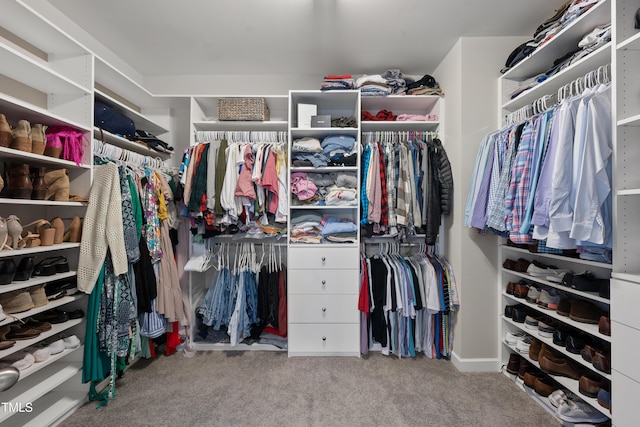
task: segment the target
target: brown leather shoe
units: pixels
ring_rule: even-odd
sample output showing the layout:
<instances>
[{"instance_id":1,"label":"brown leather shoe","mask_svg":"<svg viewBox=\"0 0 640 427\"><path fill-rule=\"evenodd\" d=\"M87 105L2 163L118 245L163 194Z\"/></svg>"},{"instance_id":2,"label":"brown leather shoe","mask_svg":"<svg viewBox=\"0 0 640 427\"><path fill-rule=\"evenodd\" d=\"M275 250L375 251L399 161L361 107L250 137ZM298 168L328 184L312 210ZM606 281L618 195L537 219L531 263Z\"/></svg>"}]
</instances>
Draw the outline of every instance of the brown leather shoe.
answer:
<instances>
[{"instance_id":1,"label":"brown leather shoe","mask_svg":"<svg viewBox=\"0 0 640 427\"><path fill-rule=\"evenodd\" d=\"M561 299L556 310L556 313L562 316L569 316L571 308L571 300L567 298L561 298Z\"/></svg>"},{"instance_id":2,"label":"brown leather shoe","mask_svg":"<svg viewBox=\"0 0 640 427\"><path fill-rule=\"evenodd\" d=\"M580 378L581 374L578 370L576 366L567 359L563 357L552 358L545 355L539 358L539 361L541 370L546 373L564 376L577 380Z\"/></svg>"},{"instance_id":3,"label":"brown leather shoe","mask_svg":"<svg viewBox=\"0 0 640 427\"><path fill-rule=\"evenodd\" d=\"M544 397L548 397L551 393L560 388L553 380L547 376L543 376L535 379L534 384L534 389L536 393Z\"/></svg>"},{"instance_id":4,"label":"brown leather shoe","mask_svg":"<svg viewBox=\"0 0 640 427\"><path fill-rule=\"evenodd\" d=\"M530 388L534 388L535 383L536 379L546 376L545 374L537 370L533 370L535 371L525 372L523 380L524 380L524 385Z\"/></svg>"},{"instance_id":5,"label":"brown leather shoe","mask_svg":"<svg viewBox=\"0 0 640 427\"><path fill-rule=\"evenodd\" d=\"M603 383L601 378L589 372L588 374L581 376L579 380L579 392L584 395L593 398L597 397L598 392L602 386Z\"/></svg>"},{"instance_id":6,"label":"brown leather shoe","mask_svg":"<svg viewBox=\"0 0 640 427\"><path fill-rule=\"evenodd\" d=\"M588 344L586 344L580 352L581 355L584 360L590 363L591 363L593 358L598 350L597 348L592 346Z\"/></svg>"},{"instance_id":7,"label":"brown leather shoe","mask_svg":"<svg viewBox=\"0 0 640 427\"><path fill-rule=\"evenodd\" d=\"M537 370L530 363L523 358L524 359L521 359L519 368L518 372L518 376L520 379L524 379L524 375L528 372Z\"/></svg>"},{"instance_id":8,"label":"brown leather shoe","mask_svg":"<svg viewBox=\"0 0 640 427\"><path fill-rule=\"evenodd\" d=\"M573 320L584 323L593 324L598 324L600 318L603 313L601 309L594 304L588 301L584 300L577 299L572 301L569 317Z\"/></svg>"},{"instance_id":9,"label":"brown leather shoe","mask_svg":"<svg viewBox=\"0 0 640 427\"><path fill-rule=\"evenodd\" d=\"M610 325L610 318L607 316L602 315L604 316L601 316L598 324L599 326L599 332L604 335L609 336L611 336Z\"/></svg>"},{"instance_id":10,"label":"brown leather shoe","mask_svg":"<svg viewBox=\"0 0 640 427\"><path fill-rule=\"evenodd\" d=\"M543 345L540 340L536 339L532 337L531 342L532 340L529 350L529 358L535 361L538 361L539 354L542 346Z\"/></svg>"},{"instance_id":11,"label":"brown leather shoe","mask_svg":"<svg viewBox=\"0 0 640 427\"><path fill-rule=\"evenodd\" d=\"M515 284L514 289L514 295L515 297L524 299L527 295L528 294L529 288L527 284L523 282L519 282Z\"/></svg>"},{"instance_id":12,"label":"brown leather shoe","mask_svg":"<svg viewBox=\"0 0 640 427\"><path fill-rule=\"evenodd\" d=\"M525 273L526 273L527 269L531 263L527 260L523 258L519 258L516 262L514 266L514 270L518 272Z\"/></svg>"},{"instance_id":13,"label":"brown leather shoe","mask_svg":"<svg viewBox=\"0 0 640 427\"><path fill-rule=\"evenodd\" d=\"M609 374L611 373L611 366L610 357L603 352L597 350L592 359L592 363L595 368L600 371Z\"/></svg>"},{"instance_id":14,"label":"brown leather shoe","mask_svg":"<svg viewBox=\"0 0 640 427\"><path fill-rule=\"evenodd\" d=\"M509 360L506 368L507 372L514 375L518 374L518 372L520 368L521 358L524 363L524 359L523 359L518 355L514 353L510 353Z\"/></svg>"},{"instance_id":15,"label":"brown leather shoe","mask_svg":"<svg viewBox=\"0 0 640 427\"><path fill-rule=\"evenodd\" d=\"M511 282L508 282L506 288L506 293L510 295L513 295L515 286L515 283Z\"/></svg>"}]
</instances>

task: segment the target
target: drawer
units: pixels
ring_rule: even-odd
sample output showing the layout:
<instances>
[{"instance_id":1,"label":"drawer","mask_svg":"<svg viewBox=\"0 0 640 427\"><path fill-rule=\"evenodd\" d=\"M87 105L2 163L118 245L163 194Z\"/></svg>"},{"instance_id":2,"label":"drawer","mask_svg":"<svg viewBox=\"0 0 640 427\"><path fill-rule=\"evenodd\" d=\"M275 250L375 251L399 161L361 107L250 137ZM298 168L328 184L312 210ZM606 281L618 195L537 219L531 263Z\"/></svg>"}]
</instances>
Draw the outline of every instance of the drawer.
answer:
<instances>
[{"instance_id":1,"label":"drawer","mask_svg":"<svg viewBox=\"0 0 640 427\"><path fill-rule=\"evenodd\" d=\"M310 324L300 324L290 323L288 327L288 347L289 355L351 355L358 356L360 351L360 326L358 323L350 324L328 324L324 325Z\"/></svg>"},{"instance_id":2,"label":"drawer","mask_svg":"<svg viewBox=\"0 0 640 427\"><path fill-rule=\"evenodd\" d=\"M358 299L358 295L289 295L287 303L288 311L288 321L292 323L355 323L359 322L359 312L357 308Z\"/></svg>"},{"instance_id":3,"label":"drawer","mask_svg":"<svg viewBox=\"0 0 640 427\"><path fill-rule=\"evenodd\" d=\"M640 382L640 365L638 362L638 356L635 348L640 342L640 331L617 322L612 322L611 329L612 334L611 353L611 365L613 369Z\"/></svg>"},{"instance_id":4,"label":"drawer","mask_svg":"<svg viewBox=\"0 0 640 427\"><path fill-rule=\"evenodd\" d=\"M622 427L629 426L638 426L638 421L637 409L638 407L638 397L640 394L640 382L635 381L615 371L612 371L612 388L611 392L612 402L612 422L614 426Z\"/></svg>"},{"instance_id":5,"label":"drawer","mask_svg":"<svg viewBox=\"0 0 640 427\"><path fill-rule=\"evenodd\" d=\"M625 281L616 279L611 279L611 313L610 311L611 320L621 323L636 329L640 329L640 311L638 311L637 304L640 299L640 284Z\"/></svg>"},{"instance_id":6,"label":"drawer","mask_svg":"<svg viewBox=\"0 0 640 427\"><path fill-rule=\"evenodd\" d=\"M308 270L288 269L288 276L287 287L289 295L298 294L355 294L359 293L359 286L360 272L358 269L344 270Z\"/></svg>"},{"instance_id":7,"label":"drawer","mask_svg":"<svg viewBox=\"0 0 640 427\"><path fill-rule=\"evenodd\" d=\"M359 247L347 247L343 248L335 247L314 247L310 248L302 247L290 247L288 253L288 265L290 269L359 269Z\"/></svg>"}]
</instances>

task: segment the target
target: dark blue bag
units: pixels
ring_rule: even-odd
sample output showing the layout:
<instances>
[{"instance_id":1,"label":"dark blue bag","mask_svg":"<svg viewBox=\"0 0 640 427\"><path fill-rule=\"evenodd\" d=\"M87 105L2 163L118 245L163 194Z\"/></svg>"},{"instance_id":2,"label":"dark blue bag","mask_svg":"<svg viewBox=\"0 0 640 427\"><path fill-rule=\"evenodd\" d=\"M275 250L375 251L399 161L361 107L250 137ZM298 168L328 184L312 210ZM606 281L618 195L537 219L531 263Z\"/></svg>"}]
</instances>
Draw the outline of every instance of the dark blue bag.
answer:
<instances>
[{"instance_id":1,"label":"dark blue bag","mask_svg":"<svg viewBox=\"0 0 640 427\"><path fill-rule=\"evenodd\" d=\"M94 102L94 125L108 132L126 137L131 137L135 135L135 126L134 121L106 104L96 101Z\"/></svg>"}]
</instances>

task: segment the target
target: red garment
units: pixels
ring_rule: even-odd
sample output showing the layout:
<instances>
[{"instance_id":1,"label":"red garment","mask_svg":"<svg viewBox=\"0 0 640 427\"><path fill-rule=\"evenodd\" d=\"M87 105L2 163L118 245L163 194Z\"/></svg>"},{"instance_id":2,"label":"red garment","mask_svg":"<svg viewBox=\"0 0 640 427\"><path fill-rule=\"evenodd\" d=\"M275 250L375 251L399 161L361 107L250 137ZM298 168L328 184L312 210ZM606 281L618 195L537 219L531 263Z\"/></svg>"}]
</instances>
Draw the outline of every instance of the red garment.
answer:
<instances>
[{"instance_id":1,"label":"red garment","mask_svg":"<svg viewBox=\"0 0 640 427\"><path fill-rule=\"evenodd\" d=\"M278 312L278 327L279 335L285 337L287 336L287 300L286 296L287 292L286 287L286 271L283 266L279 272L278 281L278 291L279 295Z\"/></svg>"},{"instance_id":2,"label":"red garment","mask_svg":"<svg viewBox=\"0 0 640 427\"><path fill-rule=\"evenodd\" d=\"M324 77L326 81L327 80L336 80L351 79L353 75L349 74L345 74L343 75L328 75Z\"/></svg>"},{"instance_id":3,"label":"red garment","mask_svg":"<svg viewBox=\"0 0 640 427\"><path fill-rule=\"evenodd\" d=\"M165 356L169 356L173 354L177 351L177 346L181 344L181 340L178 331L179 326L179 322L175 321L177 322L173 322L172 332L167 333L165 351Z\"/></svg>"},{"instance_id":4,"label":"red garment","mask_svg":"<svg viewBox=\"0 0 640 427\"><path fill-rule=\"evenodd\" d=\"M367 111L361 111L361 119L364 121L395 121L398 115L394 115L391 111L387 110L380 110L375 116Z\"/></svg>"},{"instance_id":5,"label":"red garment","mask_svg":"<svg viewBox=\"0 0 640 427\"><path fill-rule=\"evenodd\" d=\"M370 311L369 298L368 272L367 270L365 261L361 259L361 264L362 278L360 288L359 298L358 303L358 310L364 313L368 316Z\"/></svg>"},{"instance_id":6,"label":"red garment","mask_svg":"<svg viewBox=\"0 0 640 427\"><path fill-rule=\"evenodd\" d=\"M254 160L250 145L246 145L243 153L244 162L240 171L234 194L235 196L246 197L251 200L256 200L256 195L252 179L252 175Z\"/></svg>"},{"instance_id":7,"label":"red garment","mask_svg":"<svg viewBox=\"0 0 640 427\"><path fill-rule=\"evenodd\" d=\"M267 148L265 151L265 156L267 156L266 163L263 168L261 177L257 183L261 185L265 190L269 192L267 211L273 214L277 213L278 201L278 179L276 169L276 152L271 148Z\"/></svg>"}]
</instances>

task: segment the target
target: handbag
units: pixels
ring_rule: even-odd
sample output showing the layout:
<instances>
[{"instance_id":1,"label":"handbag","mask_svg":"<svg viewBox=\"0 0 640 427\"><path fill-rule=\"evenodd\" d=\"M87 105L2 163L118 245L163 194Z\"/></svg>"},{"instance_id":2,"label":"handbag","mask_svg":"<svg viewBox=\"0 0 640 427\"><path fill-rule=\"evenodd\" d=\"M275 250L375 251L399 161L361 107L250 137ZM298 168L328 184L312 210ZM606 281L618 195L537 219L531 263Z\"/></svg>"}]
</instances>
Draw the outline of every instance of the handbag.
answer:
<instances>
[{"instance_id":1,"label":"handbag","mask_svg":"<svg viewBox=\"0 0 640 427\"><path fill-rule=\"evenodd\" d=\"M135 125L132 119L117 111L108 105L98 101L95 101L94 106L94 125L108 132L125 137L133 137L135 134Z\"/></svg>"}]
</instances>

